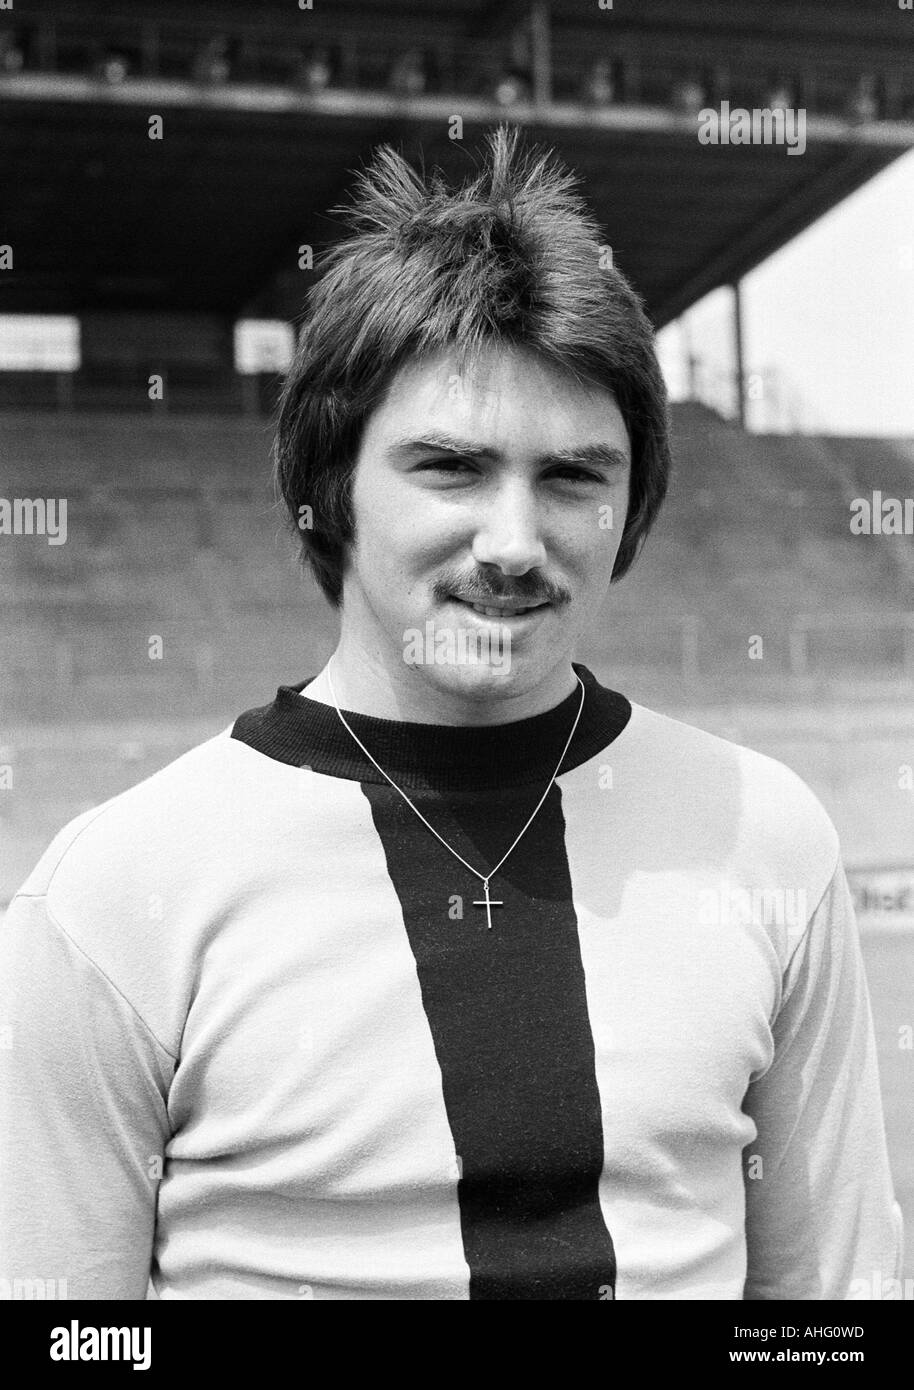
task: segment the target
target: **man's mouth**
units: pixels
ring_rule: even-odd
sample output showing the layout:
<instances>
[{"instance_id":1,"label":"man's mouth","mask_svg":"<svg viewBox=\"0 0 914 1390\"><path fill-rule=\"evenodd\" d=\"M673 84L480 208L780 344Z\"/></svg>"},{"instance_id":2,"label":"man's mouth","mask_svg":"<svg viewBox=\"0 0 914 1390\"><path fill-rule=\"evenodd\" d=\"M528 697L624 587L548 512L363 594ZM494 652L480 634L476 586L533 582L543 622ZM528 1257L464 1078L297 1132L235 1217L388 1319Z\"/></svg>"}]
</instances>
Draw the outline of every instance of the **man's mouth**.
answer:
<instances>
[{"instance_id":1,"label":"man's mouth","mask_svg":"<svg viewBox=\"0 0 914 1390\"><path fill-rule=\"evenodd\" d=\"M453 599L468 606L481 615L489 617L503 618L519 616L548 605L544 602L523 605L519 604L515 605L499 602L482 603L462 598L457 595L451 595Z\"/></svg>"}]
</instances>

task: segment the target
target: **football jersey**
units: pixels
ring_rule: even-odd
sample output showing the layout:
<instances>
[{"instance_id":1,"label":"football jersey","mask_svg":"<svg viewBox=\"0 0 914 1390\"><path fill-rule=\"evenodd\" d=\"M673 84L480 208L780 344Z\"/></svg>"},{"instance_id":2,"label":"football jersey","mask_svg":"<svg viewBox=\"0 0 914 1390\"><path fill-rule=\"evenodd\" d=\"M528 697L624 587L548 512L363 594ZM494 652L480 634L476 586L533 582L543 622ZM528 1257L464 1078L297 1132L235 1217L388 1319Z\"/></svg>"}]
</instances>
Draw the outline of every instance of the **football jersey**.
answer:
<instances>
[{"instance_id":1,"label":"football jersey","mask_svg":"<svg viewBox=\"0 0 914 1390\"><path fill-rule=\"evenodd\" d=\"M368 760L334 709L290 686L140 784L71 821L43 855L0 925L0 1013L9 1045L0 1050L0 1279L67 1277L70 1298L162 1299L845 1299L859 1280L900 1275L902 1231L888 1168L871 1016L854 916L834 825L810 789L782 763L635 704L575 663L586 698L557 777L525 832L493 875L547 789L580 706L580 688L549 711L507 724L466 727L381 719L345 711L350 727L413 805Z\"/></svg>"}]
</instances>

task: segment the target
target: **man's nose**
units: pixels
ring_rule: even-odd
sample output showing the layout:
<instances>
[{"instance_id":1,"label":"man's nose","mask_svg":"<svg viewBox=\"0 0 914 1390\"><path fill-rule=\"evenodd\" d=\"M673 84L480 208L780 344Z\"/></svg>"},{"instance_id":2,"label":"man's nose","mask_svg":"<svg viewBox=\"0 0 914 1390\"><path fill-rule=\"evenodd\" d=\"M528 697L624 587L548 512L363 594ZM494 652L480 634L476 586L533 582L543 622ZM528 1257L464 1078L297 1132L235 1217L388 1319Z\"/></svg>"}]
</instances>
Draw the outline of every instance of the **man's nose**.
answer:
<instances>
[{"instance_id":1,"label":"man's nose","mask_svg":"<svg viewBox=\"0 0 914 1390\"><path fill-rule=\"evenodd\" d=\"M473 555L477 563L497 566L507 574L522 574L533 568L544 566L546 561L546 550L540 534L540 519L535 499L526 483L512 480L504 483L500 488L496 497L488 499L473 541Z\"/></svg>"}]
</instances>

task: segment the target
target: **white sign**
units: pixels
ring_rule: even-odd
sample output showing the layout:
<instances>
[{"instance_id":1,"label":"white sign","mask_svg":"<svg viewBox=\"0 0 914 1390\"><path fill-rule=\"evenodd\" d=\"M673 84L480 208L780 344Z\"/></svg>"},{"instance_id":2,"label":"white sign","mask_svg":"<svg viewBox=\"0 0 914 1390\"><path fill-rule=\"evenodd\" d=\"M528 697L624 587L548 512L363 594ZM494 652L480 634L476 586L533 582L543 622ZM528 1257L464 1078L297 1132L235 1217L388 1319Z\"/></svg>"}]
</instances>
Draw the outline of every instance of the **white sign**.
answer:
<instances>
[{"instance_id":1,"label":"white sign","mask_svg":"<svg viewBox=\"0 0 914 1390\"><path fill-rule=\"evenodd\" d=\"M847 876L854 899L858 924L863 929L914 929L914 865L907 867L880 867L848 869Z\"/></svg>"}]
</instances>

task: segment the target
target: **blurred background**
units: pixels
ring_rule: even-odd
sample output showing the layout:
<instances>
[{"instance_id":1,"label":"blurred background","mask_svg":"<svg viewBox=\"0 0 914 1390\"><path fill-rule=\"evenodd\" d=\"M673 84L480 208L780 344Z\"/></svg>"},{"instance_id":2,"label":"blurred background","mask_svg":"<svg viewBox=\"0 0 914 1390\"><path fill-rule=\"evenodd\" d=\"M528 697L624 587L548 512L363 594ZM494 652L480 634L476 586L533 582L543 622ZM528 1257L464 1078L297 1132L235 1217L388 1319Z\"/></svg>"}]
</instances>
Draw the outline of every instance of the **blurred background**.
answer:
<instances>
[{"instance_id":1,"label":"blurred background","mask_svg":"<svg viewBox=\"0 0 914 1390\"><path fill-rule=\"evenodd\" d=\"M668 500L637 567L609 596L602 623L579 654L601 680L641 702L782 759L815 789L837 825L855 895L873 1002L893 1167L909 1230L906 1276L914 1278L914 585L914 16L892 0L519 0L259 0L16 1L0 13L0 517L0 730L0 911L64 822L149 774L285 684L317 673L335 645L336 619L310 579L301 576L270 487L271 418L319 251L339 233L327 209L346 200L353 174L383 140L455 179L470 174L485 131L506 117L554 148L580 175L614 260L646 299L674 403L675 472ZM725 107L802 115L805 144L700 142L701 112ZM49 526L16 524L15 499L67 499L67 542L53 544ZM880 493L908 522L852 532L855 500Z\"/></svg>"}]
</instances>

